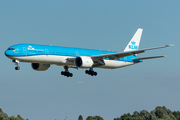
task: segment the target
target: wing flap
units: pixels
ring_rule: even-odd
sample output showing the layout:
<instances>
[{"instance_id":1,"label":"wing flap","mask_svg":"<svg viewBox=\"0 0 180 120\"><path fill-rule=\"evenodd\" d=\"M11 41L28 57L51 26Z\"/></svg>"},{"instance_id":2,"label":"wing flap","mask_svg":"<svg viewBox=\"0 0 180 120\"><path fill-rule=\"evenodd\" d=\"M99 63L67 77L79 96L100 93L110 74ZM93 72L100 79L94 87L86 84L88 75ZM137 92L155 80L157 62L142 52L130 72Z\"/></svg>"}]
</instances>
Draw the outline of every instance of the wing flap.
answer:
<instances>
[{"instance_id":1,"label":"wing flap","mask_svg":"<svg viewBox=\"0 0 180 120\"><path fill-rule=\"evenodd\" d=\"M68 58L65 60L72 61L73 61L77 58Z\"/></svg>"},{"instance_id":2,"label":"wing flap","mask_svg":"<svg viewBox=\"0 0 180 120\"><path fill-rule=\"evenodd\" d=\"M167 57L165 56L156 56L152 57L149 57L137 58L131 60L142 60L151 59L158 58Z\"/></svg>"}]
</instances>

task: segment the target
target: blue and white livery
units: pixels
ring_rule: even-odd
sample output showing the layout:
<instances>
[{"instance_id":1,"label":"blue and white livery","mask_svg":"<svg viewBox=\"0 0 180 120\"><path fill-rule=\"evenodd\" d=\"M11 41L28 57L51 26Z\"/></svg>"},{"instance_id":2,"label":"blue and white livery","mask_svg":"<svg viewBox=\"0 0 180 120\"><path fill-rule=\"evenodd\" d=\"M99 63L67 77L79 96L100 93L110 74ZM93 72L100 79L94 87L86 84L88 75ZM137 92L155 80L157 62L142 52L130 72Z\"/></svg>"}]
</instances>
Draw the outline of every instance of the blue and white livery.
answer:
<instances>
[{"instance_id":1,"label":"blue and white livery","mask_svg":"<svg viewBox=\"0 0 180 120\"><path fill-rule=\"evenodd\" d=\"M68 77L72 77L74 75L73 74L69 72L68 68L81 68L90 69L85 71L85 73L92 76L96 76L98 72L93 71L93 68L97 68L114 69L124 67L138 63L141 63L143 60L148 59L165 57L166 56L161 56L149 57L141 58L137 56L137 54L145 52L147 50L157 49L160 48L164 48L173 45L167 45L158 47L143 49L138 49L139 47L141 37L142 33L143 30L139 28L133 37L128 44L123 52L108 51L78 48L67 47L57 46L48 45L26 44L18 44L11 46L5 51L5 55L9 58L17 65L15 68L17 70L21 69L18 65L19 62L29 62L34 70L40 71L44 71L46 70L53 64L64 67L65 71L62 71L61 74Z\"/></svg>"}]
</instances>

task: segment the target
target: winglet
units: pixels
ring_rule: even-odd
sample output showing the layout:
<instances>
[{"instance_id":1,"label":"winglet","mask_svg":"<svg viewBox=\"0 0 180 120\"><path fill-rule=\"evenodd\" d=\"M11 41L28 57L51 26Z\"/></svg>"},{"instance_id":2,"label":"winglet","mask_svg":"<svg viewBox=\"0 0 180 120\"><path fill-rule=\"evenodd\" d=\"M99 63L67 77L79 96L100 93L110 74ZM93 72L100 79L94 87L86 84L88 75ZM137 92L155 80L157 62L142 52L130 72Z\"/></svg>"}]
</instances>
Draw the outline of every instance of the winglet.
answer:
<instances>
[{"instance_id":1,"label":"winglet","mask_svg":"<svg viewBox=\"0 0 180 120\"><path fill-rule=\"evenodd\" d=\"M174 44L169 44L171 45L166 45L166 47L174 46Z\"/></svg>"}]
</instances>

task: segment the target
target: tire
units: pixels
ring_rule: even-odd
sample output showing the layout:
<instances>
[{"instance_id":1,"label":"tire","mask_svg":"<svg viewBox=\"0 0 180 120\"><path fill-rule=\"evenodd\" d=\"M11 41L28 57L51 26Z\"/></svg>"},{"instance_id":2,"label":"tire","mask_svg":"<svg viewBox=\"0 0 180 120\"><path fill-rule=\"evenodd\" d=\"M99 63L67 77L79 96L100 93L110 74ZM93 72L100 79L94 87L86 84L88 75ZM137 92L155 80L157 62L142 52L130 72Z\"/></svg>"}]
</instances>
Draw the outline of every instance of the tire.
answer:
<instances>
[{"instance_id":1,"label":"tire","mask_svg":"<svg viewBox=\"0 0 180 120\"><path fill-rule=\"evenodd\" d=\"M94 72L94 75L97 76L97 72Z\"/></svg>"},{"instance_id":2,"label":"tire","mask_svg":"<svg viewBox=\"0 0 180 120\"><path fill-rule=\"evenodd\" d=\"M91 75L94 73L92 71L88 71L88 74Z\"/></svg>"},{"instance_id":3,"label":"tire","mask_svg":"<svg viewBox=\"0 0 180 120\"><path fill-rule=\"evenodd\" d=\"M62 70L61 75L64 75L64 71L63 72Z\"/></svg>"},{"instance_id":4,"label":"tire","mask_svg":"<svg viewBox=\"0 0 180 120\"><path fill-rule=\"evenodd\" d=\"M19 70L21 68L19 67L15 67L15 70Z\"/></svg>"},{"instance_id":5,"label":"tire","mask_svg":"<svg viewBox=\"0 0 180 120\"><path fill-rule=\"evenodd\" d=\"M68 74L69 73L65 71L64 74L64 76L67 76Z\"/></svg>"},{"instance_id":6,"label":"tire","mask_svg":"<svg viewBox=\"0 0 180 120\"><path fill-rule=\"evenodd\" d=\"M74 74L70 73L70 77L74 76L72 75Z\"/></svg>"},{"instance_id":7,"label":"tire","mask_svg":"<svg viewBox=\"0 0 180 120\"><path fill-rule=\"evenodd\" d=\"M87 70L84 72L87 74L90 72Z\"/></svg>"}]
</instances>

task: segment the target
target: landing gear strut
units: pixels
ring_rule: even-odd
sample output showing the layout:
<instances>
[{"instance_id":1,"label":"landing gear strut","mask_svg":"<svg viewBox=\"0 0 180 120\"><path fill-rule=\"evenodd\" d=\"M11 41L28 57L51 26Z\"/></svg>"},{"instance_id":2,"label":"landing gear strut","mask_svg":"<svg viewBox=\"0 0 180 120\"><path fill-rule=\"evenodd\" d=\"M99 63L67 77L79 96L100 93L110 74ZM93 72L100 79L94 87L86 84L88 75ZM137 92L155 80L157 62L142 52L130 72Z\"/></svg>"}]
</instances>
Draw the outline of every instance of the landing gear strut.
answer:
<instances>
[{"instance_id":1,"label":"landing gear strut","mask_svg":"<svg viewBox=\"0 0 180 120\"><path fill-rule=\"evenodd\" d=\"M62 71L61 74L62 75L69 77L72 77L74 75L68 71L68 66L64 66L65 71Z\"/></svg>"},{"instance_id":2,"label":"landing gear strut","mask_svg":"<svg viewBox=\"0 0 180 120\"><path fill-rule=\"evenodd\" d=\"M15 70L20 70L20 67L18 66L19 61L18 60L14 60L12 61L16 64L14 65L17 65L15 68Z\"/></svg>"},{"instance_id":3,"label":"landing gear strut","mask_svg":"<svg viewBox=\"0 0 180 120\"><path fill-rule=\"evenodd\" d=\"M92 67L91 69L90 67L90 70L86 70L85 73L92 76L97 76L97 72L94 72Z\"/></svg>"}]
</instances>

